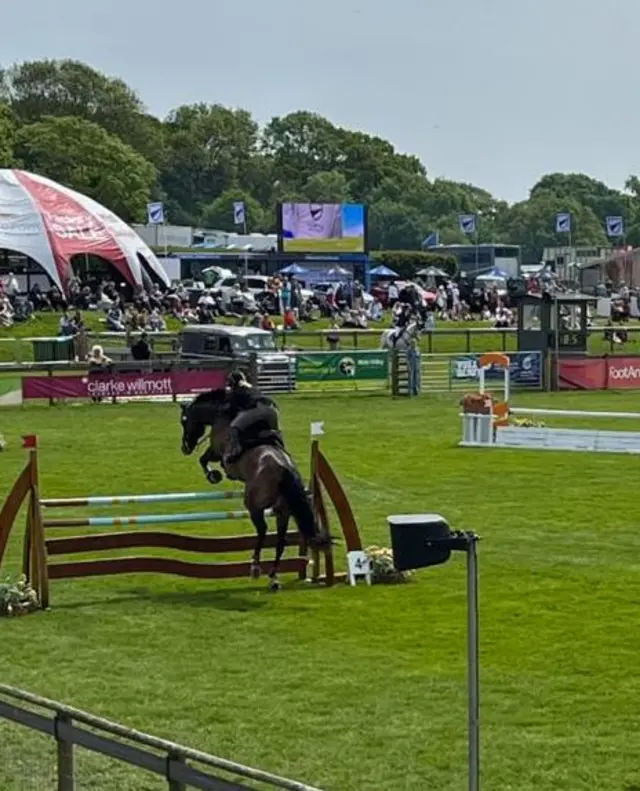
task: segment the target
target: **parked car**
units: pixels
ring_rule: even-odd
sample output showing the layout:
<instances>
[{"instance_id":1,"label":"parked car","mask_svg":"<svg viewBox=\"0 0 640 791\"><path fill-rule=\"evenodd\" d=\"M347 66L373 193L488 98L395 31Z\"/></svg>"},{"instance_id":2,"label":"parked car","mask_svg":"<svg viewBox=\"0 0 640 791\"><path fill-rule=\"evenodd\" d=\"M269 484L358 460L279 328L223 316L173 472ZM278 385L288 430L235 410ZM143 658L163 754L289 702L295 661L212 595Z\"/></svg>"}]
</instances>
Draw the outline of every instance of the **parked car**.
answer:
<instances>
[{"instance_id":1,"label":"parked car","mask_svg":"<svg viewBox=\"0 0 640 791\"><path fill-rule=\"evenodd\" d=\"M214 356L228 356L248 358L251 352L277 352L273 333L259 328L249 327L239 327L213 324L209 325L192 325L184 327L180 334L182 356L195 356L199 357Z\"/></svg>"},{"instance_id":2,"label":"parked car","mask_svg":"<svg viewBox=\"0 0 640 791\"><path fill-rule=\"evenodd\" d=\"M254 353L256 358L258 385L262 390L269 392L278 392L292 390L295 386L295 356L277 350L273 333L258 328L221 325L196 325L184 327L180 335L181 349L181 358L189 360L205 360L209 358L226 359L247 372Z\"/></svg>"}]
</instances>

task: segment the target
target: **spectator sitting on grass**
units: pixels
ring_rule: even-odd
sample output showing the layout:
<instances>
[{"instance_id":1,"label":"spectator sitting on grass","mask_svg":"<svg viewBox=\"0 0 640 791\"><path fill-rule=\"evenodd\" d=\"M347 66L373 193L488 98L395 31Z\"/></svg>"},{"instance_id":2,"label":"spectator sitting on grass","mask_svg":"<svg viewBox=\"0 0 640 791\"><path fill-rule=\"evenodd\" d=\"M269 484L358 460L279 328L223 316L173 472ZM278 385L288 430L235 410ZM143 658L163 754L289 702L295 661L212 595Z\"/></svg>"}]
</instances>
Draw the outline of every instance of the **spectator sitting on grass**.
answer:
<instances>
[{"instance_id":1,"label":"spectator sitting on grass","mask_svg":"<svg viewBox=\"0 0 640 791\"><path fill-rule=\"evenodd\" d=\"M343 316L343 327L348 328L367 329L367 318L364 309L345 309Z\"/></svg>"},{"instance_id":2,"label":"spectator sitting on grass","mask_svg":"<svg viewBox=\"0 0 640 791\"><path fill-rule=\"evenodd\" d=\"M180 319L183 324L198 324L199 319L197 311L187 305L182 312Z\"/></svg>"},{"instance_id":3,"label":"spectator sitting on grass","mask_svg":"<svg viewBox=\"0 0 640 791\"><path fill-rule=\"evenodd\" d=\"M284 313L284 322L283 326L285 330L293 330L300 329L294 313L290 308Z\"/></svg>"},{"instance_id":4,"label":"spectator sitting on grass","mask_svg":"<svg viewBox=\"0 0 640 791\"><path fill-rule=\"evenodd\" d=\"M7 296L4 296L0 298L0 327L9 328L13 326L14 316L14 311Z\"/></svg>"},{"instance_id":5,"label":"spectator sitting on grass","mask_svg":"<svg viewBox=\"0 0 640 791\"><path fill-rule=\"evenodd\" d=\"M379 321L382 319L383 313L382 305L379 299L375 297L370 305L367 313L368 317L373 321Z\"/></svg>"},{"instance_id":6,"label":"spectator sitting on grass","mask_svg":"<svg viewBox=\"0 0 640 791\"><path fill-rule=\"evenodd\" d=\"M23 322L35 318L34 313L33 303L24 296L19 296L15 298L13 307L14 313L13 317L15 322Z\"/></svg>"},{"instance_id":7,"label":"spectator sitting on grass","mask_svg":"<svg viewBox=\"0 0 640 791\"><path fill-rule=\"evenodd\" d=\"M76 334L75 326L73 321L68 312L65 310L62 315L59 322L59 335L68 337Z\"/></svg>"},{"instance_id":8,"label":"spectator sitting on grass","mask_svg":"<svg viewBox=\"0 0 640 791\"><path fill-rule=\"evenodd\" d=\"M55 285L48 291L48 299L49 303L54 311L63 311L67 310L67 302L66 300L60 291Z\"/></svg>"},{"instance_id":9,"label":"spectator sitting on grass","mask_svg":"<svg viewBox=\"0 0 640 791\"><path fill-rule=\"evenodd\" d=\"M126 328L124 322L124 315L118 304L114 304L106 315L106 325L109 330L115 332L124 332Z\"/></svg>"},{"instance_id":10,"label":"spectator sitting on grass","mask_svg":"<svg viewBox=\"0 0 640 791\"><path fill-rule=\"evenodd\" d=\"M51 309L51 306L47 297L42 291L39 284L35 283L32 288L29 294L29 298L33 305L36 311Z\"/></svg>"},{"instance_id":11,"label":"spectator sitting on grass","mask_svg":"<svg viewBox=\"0 0 640 791\"><path fill-rule=\"evenodd\" d=\"M146 325L146 329L152 332L162 332L166 331L166 323L163 318L160 314L158 308L154 308L151 313L149 317Z\"/></svg>"},{"instance_id":12,"label":"spectator sitting on grass","mask_svg":"<svg viewBox=\"0 0 640 791\"><path fill-rule=\"evenodd\" d=\"M272 319L268 314L264 314L261 319L260 328L267 331L275 331L275 325Z\"/></svg>"}]
</instances>

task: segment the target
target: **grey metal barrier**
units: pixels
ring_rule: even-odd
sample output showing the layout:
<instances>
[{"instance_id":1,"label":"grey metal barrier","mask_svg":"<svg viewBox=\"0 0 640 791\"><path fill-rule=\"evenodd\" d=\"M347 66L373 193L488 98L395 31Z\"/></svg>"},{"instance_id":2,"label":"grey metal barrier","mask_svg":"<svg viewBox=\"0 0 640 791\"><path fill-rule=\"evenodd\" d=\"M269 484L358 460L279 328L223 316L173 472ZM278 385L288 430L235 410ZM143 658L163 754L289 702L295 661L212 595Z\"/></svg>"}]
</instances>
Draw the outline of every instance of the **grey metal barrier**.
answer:
<instances>
[{"instance_id":1,"label":"grey metal barrier","mask_svg":"<svg viewBox=\"0 0 640 791\"><path fill-rule=\"evenodd\" d=\"M247 786L240 780L249 780L264 787L286 789L290 791L322 791L315 787L212 755L138 731L71 707L7 685L0 684L0 717L54 738L57 743L57 791L76 791L75 747L79 746L89 751L101 754L160 776L166 780L169 791L184 791L188 788L205 789L209 791L249 791L257 786Z\"/></svg>"}]
</instances>

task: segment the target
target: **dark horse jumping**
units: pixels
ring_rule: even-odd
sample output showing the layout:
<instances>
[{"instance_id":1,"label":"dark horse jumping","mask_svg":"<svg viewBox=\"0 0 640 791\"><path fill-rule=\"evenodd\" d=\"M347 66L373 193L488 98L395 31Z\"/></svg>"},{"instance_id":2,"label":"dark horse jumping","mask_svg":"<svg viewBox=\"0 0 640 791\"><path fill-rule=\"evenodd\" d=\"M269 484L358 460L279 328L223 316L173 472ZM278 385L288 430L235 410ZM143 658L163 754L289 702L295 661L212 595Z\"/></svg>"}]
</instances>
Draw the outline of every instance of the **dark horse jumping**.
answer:
<instances>
[{"instance_id":1,"label":"dark horse jumping","mask_svg":"<svg viewBox=\"0 0 640 791\"><path fill-rule=\"evenodd\" d=\"M182 450L185 455L192 454L205 434L207 427L211 427L210 444L200 460L209 481L216 484L221 478L219 471L207 469L209 462L224 462L229 477L242 481L245 486L244 503L257 532L258 538L253 556L251 574L256 578L261 575L260 557L268 527L265 518L265 510L272 509L276 519L277 537L275 559L270 575L270 590L277 590L280 586L277 577L279 564L285 548L289 518L293 517L305 543L312 548L327 548L332 541L320 533L303 481L293 461L275 437L280 434L268 426L261 426L258 418L243 440L242 445L234 456L228 455L233 433L232 421L235 416L230 408L230 396L228 390L220 389L200 394L188 405L182 407L181 421L183 430ZM248 416L251 409L241 414Z\"/></svg>"}]
</instances>

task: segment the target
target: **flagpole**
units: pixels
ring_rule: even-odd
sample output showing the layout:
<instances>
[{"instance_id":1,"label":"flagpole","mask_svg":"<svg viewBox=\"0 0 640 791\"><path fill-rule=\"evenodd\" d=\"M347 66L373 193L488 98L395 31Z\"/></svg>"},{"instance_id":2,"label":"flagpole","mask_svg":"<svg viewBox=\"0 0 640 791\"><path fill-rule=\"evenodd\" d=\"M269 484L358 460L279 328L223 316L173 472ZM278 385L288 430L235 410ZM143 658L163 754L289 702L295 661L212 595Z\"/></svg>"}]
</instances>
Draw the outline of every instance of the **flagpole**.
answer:
<instances>
[{"instance_id":1,"label":"flagpole","mask_svg":"<svg viewBox=\"0 0 640 791\"><path fill-rule=\"evenodd\" d=\"M478 221L478 216L476 215L475 221L474 226L475 224L475 248L476 246L475 255L475 266L476 276L479 268L479 244Z\"/></svg>"},{"instance_id":2,"label":"flagpole","mask_svg":"<svg viewBox=\"0 0 640 791\"><path fill-rule=\"evenodd\" d=\"M246 210L246 206L245 209L243 219L243 227L245 239L244 271L245 281L248 276L248 254L246 250L246 245L247 229Z\"/></svg>"},{"instance_id":3,"label":"flagpole","mask_svg":"<svg viewBox=\"0 0 640 791\"><path fill-rule=\"evenodd\" d=\"M166 228L166 222L164 212L163 213L162 231L163 239L164 255L165 259L169 258L168 257L168 242ZM166 266L166 260L164 265Z\"/></svg>"}]
</instances>

